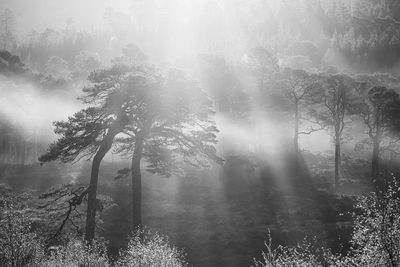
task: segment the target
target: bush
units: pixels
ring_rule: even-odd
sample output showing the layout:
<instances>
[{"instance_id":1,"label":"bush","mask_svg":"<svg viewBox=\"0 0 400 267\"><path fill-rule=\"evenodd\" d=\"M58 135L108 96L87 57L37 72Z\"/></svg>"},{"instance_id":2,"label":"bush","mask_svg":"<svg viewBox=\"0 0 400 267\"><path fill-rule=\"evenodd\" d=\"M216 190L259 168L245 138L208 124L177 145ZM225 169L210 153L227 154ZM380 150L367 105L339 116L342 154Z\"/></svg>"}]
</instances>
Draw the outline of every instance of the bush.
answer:
<instances>
[{"instance_id":1,"label":"bush","mask_svg":"<svg viewBox=\"0 0 400 267\"><path fill-rule=\"evenodd\" d=\"M107 267L111 266L120 267L183 267L187 266L184 253L174 246L169 243L168 239L157 234L152 234L148 231L138 231L131 237L127 249L120 252L120 256L114 265L112 265L107 255L107 250L104 242L95 240L90 245L80 239L73 238L62 246L55 246L45 249L45 244L31 228L28 213L24 210L18 209L14 209L9 205L7 209L3 205L0 215L0 266L9 267ZM0 204L4 204L8 205L9 202L0 202Z\"/></svg>"},{"instance_id":2,"label":"bush","mask_svg":"<svg viewBox=\"0 0 400 267\"><path fill-rule=\"evenodd\" d=\"M295 247L291 247L279 246L275 249L272 248L272 239L268 231L268 241L265 241L264 246L265 244L266 251L262 251L262 261L254 259L254 266L257 267L313 267L326 266L327 260L331 259L331 255L329 251L324 249L319 249L311 243L306 240L300 243Z\"/></svg>"},{"instance_id":3,"label":"bush","mask_svg":"<svg viewBox=\"0 0 400 267\"><path fill-rule=\"evenodd\" d=\"M63 238L44 240L45 235L39 231L52 229L53 224L52 220L43 222L43 211L38 211L32 204L33 200L30 194L16 194L8 188L0 185L0 267L103 267L114 266L108 258L105 242L95 239L90 245L71 233L62 235ZM145 267L150 266L167 267L180 267L187 266L184 253L176 247L170 244L167 238L156 234L152 234L148 231L137 231L130 239L127 249L120 252L120 257L116 260L115 267ZM66 191L57 190L46 194L54 197L54 192L69 193L69 186ZM49 242L63 245L48 248ZM49 210L57 210L58 202L55 207L51 206ZM55 199L59 199L58 194ZM45 225L38 228L41 224Z\"/></svg>"},{"instance_id":4,"label":"bush","mask_svg":"<svg viewBox=\"0 0 400 267\"><path fill-rule=\"evenodd\" d=\"M346 263L351 263L357 266L393 267L400 266L400 189L398 183L393 179L394 182L388 186L387 190L378 194L374 193L364 197L359 198L356 207L357 212L354 217L355 225L352 240L352 248L349 254L345 259Z\"/></svg>"},{"instance_id":5,"label":"bush","mask_svg":"<svg viewBox=\"0 0 400 267\"><path fill-rule=\"evenodd\" d=\"M351 248L345 256L339 255L335 255L327 249L314 249L310 243L304 242L293 248L280 246L273 250L270 237L269 242L265 242L266 250L262 252L263 260L254 260L255 267L283 267L296 266L305 267L318 266L343 267L354 266L395 267L400 266L400 188L394 178L394 182L388 186L387 190L378 194L374 193L359 198L355 207L354 220L354 228L351 243Z\"/></svg>"},{"instance_id":6,"label":"bush","mask_svg":"<svg viewBox=\"0 0 400 267\"><path fill-rule=\"evenodd\" d=\"M127 249L120 252L120 256L115 265L117 267L180 267L188 266L186 261L184 252L176 247L170 244L167 238L159 235L160 234L152 234L148 231L144 230L145 231L138 231L131 236Z\"/></svg>"},{"instance_id":7,"label":"bush","mask_svg":"<svg viewBox=\"0 0 400 267\"><path fill-rule=\"evenodd\" d=\"M110 266L105 245L104 246L104 242L97 241L93 241L91 245L86 244L85 241L75 239L70 241L66 246L63 246L52 248L48 257L40 263L40 267L96 267L106 267Z\"/></svg>"},{"instance_id":8,"label":"bush","mask_svg":"<svg viewBox=\"0 0 400 267\"><path fill-rule=\"evenodd\" d=\"M0 217L0 266L9 267L34 266L43 258L42 242L35 233L31 231L31 225L24 215L25 214L21 211L9 209L3 207Z\"/></svg>"}]
</instances>

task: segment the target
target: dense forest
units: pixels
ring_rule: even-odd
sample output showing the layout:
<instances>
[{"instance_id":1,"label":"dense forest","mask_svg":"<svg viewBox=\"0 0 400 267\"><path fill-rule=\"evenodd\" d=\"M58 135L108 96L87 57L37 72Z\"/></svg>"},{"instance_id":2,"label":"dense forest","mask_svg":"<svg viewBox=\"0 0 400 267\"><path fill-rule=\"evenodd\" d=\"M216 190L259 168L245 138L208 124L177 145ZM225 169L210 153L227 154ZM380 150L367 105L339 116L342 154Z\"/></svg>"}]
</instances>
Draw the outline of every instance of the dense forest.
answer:
<instances>
[{"instance_id":1,"label":"dense forest","mask_svg":"<svg viewBox=\"0 0 400 267\"><path fill-rule=\"evenodd\" d=\"M355 266L400 266L400 94L400 0L185 0L57 1L0 0L0 267L85 266L253 266L257 267L316 266L348 267Z\"/></svg>"}]
</instances>

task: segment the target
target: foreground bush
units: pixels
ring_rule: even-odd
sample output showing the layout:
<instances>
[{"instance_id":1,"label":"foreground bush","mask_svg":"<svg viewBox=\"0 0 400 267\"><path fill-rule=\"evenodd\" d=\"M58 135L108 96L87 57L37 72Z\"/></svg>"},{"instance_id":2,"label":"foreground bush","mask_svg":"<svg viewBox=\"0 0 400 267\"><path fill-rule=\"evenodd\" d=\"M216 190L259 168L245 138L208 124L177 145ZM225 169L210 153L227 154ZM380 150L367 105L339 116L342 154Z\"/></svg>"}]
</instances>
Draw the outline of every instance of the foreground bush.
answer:
<instances>
[{"instance_id":1,"label":"foreground bush","mask_svg":"<svg viewBox=\"0 0 400 267\"><path fill-rule=\"evenodd\" d=\"M388 267L395 267L400 266L400 187L394 178L394 182L389 186L386 192L378 194L374 193L359 199L356 206L355 225L352 240L352 248L348 256L343 259L343 266L365 266Z\"/></svg>"},{"instance_id":2,"label":"foreground bush","mask_svg":"<svg viewBox=\"0 0 400 267\"><path fill-rule=\"evenodd\" d=\"M71 239L66 245L49 248L45 254L45 246L36 233L31 229L29 221L24 213L18 210L3 210L0 214L0 266L5 267L109 267L113 266L118 267L182 267L187 266L184 253L174 246L170 244L167 238L145 231L141 231L134 234L130 240L127 249L121 251L120 256L113 265L107 255L106 247L104 242L95 241L90 245L80 239Z\"/></svg>"},{"instance_id":3,"label":"foreground bush","mask_svg":"<svg viewBox=\"0 0 400 267\"><path fill-rule=\"evenodd\" d=\"M0 266L7 267L19 267L28 265L28 266L37 264L43 256L43 250L38 236L30 231L30 225L23 221L18 214L7 214L5 218L3 217L0 223Z\"/></svg>"},{"instance_id":4,"label":"foreground bush","mask_svg":"<svg viewBox=\"0 0 400 267\"><path fill-rule=\"evenodd\" d=\"M95 242L91 245L87 245L84 241L76 240L70 241L66 246L55 248L46 259L42 260L38 266L43 267L106 267L110 266L121 267L183 267L188 266L186 262L184 253L174 246L170 244L168 239L157 234L152 234L148 231L139 231L132 235L128 245L127 249L121 251L119 257L113 265L107 256L106 248L103 242Z\"/></svg>"},{"instance_id":5,"label":"foreground bush","mask_svg":"<svg viewBox=\"0 0 400 267\"><path fill-rule=\"evenodd\" d=\"M273 250L272 245L272 239L269 232L268 234L268 241L265 241L265 251L262 252L262 260L254 260L254 266L257 267L312 267L327 266L328 262L326 261L331 261L331 255L328 250L322 249L318 249L309 242L305 240L297 245L296 247L291 247L279 246Z\"/></svg>"},{"instance_id":6,"label":"foreground bush","mask_svg":"<svg viewBox=\"0 0 400 267\"><path fill-rule=\"evenodd\" d=\"M66 246L62 246L58 247L52 249L49 256L40 263L40 267L82 267L80 266L89 267L106 267L110 266L105 245L102 242L94 241L92 245L87 245L84 241L78 240L71 240Z\"/></svg>"},{"instance_id":7,"label":"foreground bush","mask_svg":"<svg viewBox=\"0 0 400 267\"><path fill-rule=\"evenodd\" d=\"M167 238L156 234L152 234L148 231L140 231L132 235L127 248L120 251L120 257L116 259L114 264L108 257L105 242L98 240L89 245L73 232L69 231L60 238L46 239L47 235L43 231L54 228L52 220L41 220L43 213L38 211L33 204L33 197L27 193L17 194L10 189L0 184L0 267L106 267L110 266L123 267L145 267L150 266L167 267L176 267L187 266L184 253L174 246L170 244ZM64 245L48 247L45 242L52 244L56 243Z\"/></svg>"},{"instance_id":8,"label":"foreground bush","mask_svg":"<svg viewBox=\"0 0 400 267\"><path fill-rule=\"evenodd\" d=\"M44 256L44 252L41 240L31 229L31 223L27 214L29 212L25 209L14 209L12 203L1 198L0 203L0 266L7 267L36 266Z\"/></svg>"},{"instance_id":9,"label":"foreground bush","mask_svg":"<svg viewBox=\"0 0 400 267\"><path fill-rule=\"evenodd\" d=\"M304 242L293 248L280 246L272 250L271 239L265 243L266 250L262 252L262 260L254 260L255 267L317 267L321 266L340 267L350 267L354 266L371 267L396 267L400 266L400 188L393 178L393 184L389 186L386 191L378 194L374 193L359 198L355 207L353 236L351 242L351 247L346 256L339 255L335 255L327 249L316 249L308 243Z\"/></svg>"},{"instance_id":10,"label":"foreground bush","mask_svg":"<svg viewBox=\"0 0 400 267\"><path fill-rule=\"evenodd\" d=\"M117 267L155 267L181 267L188 266L183 251L174 246L169 243L168 239L157 234L152 234L147 231L139 231L133 234L129 242L127 249L121 252L118 260L115 265Z\"/></svg>"}]
</instances>

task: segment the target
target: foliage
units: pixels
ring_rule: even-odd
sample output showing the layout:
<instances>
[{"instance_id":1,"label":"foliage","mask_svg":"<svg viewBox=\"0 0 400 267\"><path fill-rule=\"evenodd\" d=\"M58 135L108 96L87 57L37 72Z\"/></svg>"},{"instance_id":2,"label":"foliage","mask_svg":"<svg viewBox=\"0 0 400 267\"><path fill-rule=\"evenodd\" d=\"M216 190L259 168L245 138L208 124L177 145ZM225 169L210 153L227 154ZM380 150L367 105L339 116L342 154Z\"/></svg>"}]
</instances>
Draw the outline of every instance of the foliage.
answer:
<instances>
[{"instance_id":1,"label":"foliage","mask_svg":"<svg viewBox=\"0 0 400 267\"><path fill-rule=\"evenodd\" d=\"M101 67L102 63L98 54L93 52L87 51L80 51L80 53L79 54L75 56L74 68L74 72L73 73L74 79L81 78L85 79L90 73L91 72Z\"/></svg>"},{"instance_id":2,"label":"foliage","mask_svg":"<svg viewBox=\"0 0 400 267\"><path fill-rule=\"evenodd\" d=\"M367 94L364 98L365 102L354 106L362 117L368 129L368 133L371 138L377 136L379 137L386 134L393 134L399 129L400 123L399 110L400 112L400 101L399 94L395 90L382 86L375 86L368 90Z\"/></svg>"},{"instance_id":3,"label":"foliage","mask_svg":"<svg viewBox=\"0 0 400 267\"><path fill-rule=\"evenodd\" d=\"M321 64L322 57L321 53L318 48L317 45L309 41L297 41L290 46L288 50L290 50L288 52L295 56L303 56L310 60L314 66L319 66L320 62Z\"/></svg>"},{"instance_id":4,"label":"foliage","mask_svg":"<svg viewBox=\"0 0 400 267\"><path fill-rule=\"evenodd\" d=\"M82 222L83 220L81 204L86 201L87 189L85 186L70 184L66 184L56 188L52 189L40 195L41 202L38 207L39 210L46 214L47 220L46 231L50 240L55 239L61 236L63 231L69 233L74 233L80 236L82 235Z\"/></svg>"},{"instance_id":5,"label":"foliage","mask_svg":"<svg viewBox=\"0 0 400 267\"><path fill-rule=\"evenodd\" d=\"M158 233L153 234L146 230L138 230L131 237L128 246L126 250L120 252L119 258L114 267L136 266L147 267L159 266L157 267L184 267L189 265L186 261L184 252L173 245L171 245L167 238L159 235Z\"/></svg>"},{"instance_id":6,"label":"foliage","mask_svg":"<svg viewBox=\"0 0 400 267\"><path fill-rule=\"evenodd\" d=\"M400 97L396 90L390 88L384 84L382 85L375 85L371 80L376 82L377 78L381 78L385 81L387 77L373 75L366 79L365 77L361 77L358 83L357 89L359 97L357 101L350 106L350 112L359 116L367 131L368 136L373 146L371 166L372 166L371 176L374 183L378 187L382 185L381 176L379 176L379 163L383 144L387 149L388 145L393 145L391 148L394 153L395 143L399 140L400 126ZM370 142L363 141L358 145L357 150Z\"/></svg>"},{"instance_id":7,"label":"foliage","mask_svg":"<svg viewBox=\"0 0 400 267\"><path fill-rule=\"evenodd\" d=\"M113 137L117 134L122 131L121 124L126 123L126 116L124 110L129 109L126 105L126 94L130 92L120 90L118 86L126 80L128 71L127 67L120 65L116 65L110 68L91 72L88 79L91 84L83 89L84 95L80 98L82 102L91 105L75 114L66 121L55 122L55 133L61 135L58 141L50 145L48 152L39 159L42 163L58 159L63 162L67 162L74 161L78 156L81 158L91 158L97 151L106 138L106 134L112 132ZM138 75L141 75L140 69L137 70Z\"/></svg>"},{"instance_id":8,"label":"foliage","mask_svg":"<svg viewBox=\"0 0 400 267\"><path fill-rule=\"evenodd\" d=\"M91 52L87 51L81 51L75 58L75 62L74 67L80 72L90 72L101 67L101 61L98 54L96 53Z\"/></svg>"},{"instance_id":9,"label":"foliage","mask_svg":"<svg viewBox=\"0 0 400 267\"><path fill-rule=\"evenodd\" d=\"M60 58L53 57L51 62L47 65L48 69L47 73L36 72L28 67L21 61L20 57L13 54L6 50L0 50L0 73L6 76L14 78L18 78L26 82L31 83L37 86L42 89L53 89L55 88L60 89L60 88L64 89L70 80L69 79L70 74L65 61Z\"/></svg>"},{"instance_id":10,"label":"foliage","mask_svg":"<svg viewBox=\"0 0 400 267\"><path fill-rule=\"evenodd\" d=\"M123 56L120 57L115 59L116 60L123 61L121 62L126 61L126 64L132 64L145 61L147 58L147 57L142 51L142 50L133 43L128 43L123 49L122 47L122 52Z\"/></svg>"},{"instance_id":11,"label":"foliage","mask_svg":"<svg viewBox=\"0 0 400 267\"><path fill-rule=\"evenodd\" d=\"M64 246L52 247L50 251L50 255L45 259L41 261L39 266L44 267L76 267L80 266L95 267L106 267L110 266L109 259L107 255L107 251L104 242L94 240L91 244L87 244L86 242L79 239L73 239Z\"/></svg>"},{"instance_id":12,"label":"foliage","mask_svg":"<svg viewBox=\"0 0 400 267\"><path fill-rule=\"evenodd\" d=\"M235 67L227 62L222 58L207 55L203 55L199 57L200 72L199 70L200 81L207 92L212 98L217 111L225 115L236 118L246 117L249 109L249 98L244 91L244 87L238 77Z\"/></svg>"},{"instance_id":13,"label":"foliage","mask_svg":"<svg viewBox=\"0 0 400 267\"><path fill-rule=\"evenodd\" d=\"M330 250L324 248L316 249L312 243L307 242L303 242L295 247L288 247L280 246L275 249L272 248L272 240L270 236L268 242L265 242L266 251L262 252L262 260L254 260L257 267L316 266L348 267L349 266L370 266L383 267L388 266L393 267L400 266L400 188L398 182L392 177L393 182L389 184L386 191L377 193L372 193L358 198L353 216L354 226L350 249L345 256L333 254Z\"/></svg>"},{"instance_id":14,"label":"foliage","mask_svg":"<svg viewBox=\"0 0 400 267\"><path fill-rule=\"evenodd\" d=\"M266 49L262 47L256 47L250 51L248 62L256 77L258 82L259 90L264 90L265 83L266 83L269 76L278 70L278 60L271 52Z\"/></svg>"},{"instance_id":15,"label":"foliage","mask_svg":"<svg viewBox=\"0 0 400 267\"><path fill-rule=\"evenodd\" d=\"M370 88L364 84L360 86L360 96L357 102L354 103L350 108L352 113L360 116L367 129L368 134L371 139L378 138L380 140L385 137L396 137L400 128L400 119L399 115L400 107L400 98L397 92L384 86L375 86Z\"/></svg>"},{"instance_id":16,"label":"foliage","mask_svg":"<svg viewBox=\"0 0 400 267\"><path fill-rule=\"evenodd\" d=\"M125 155L134 151L138 144L143 142L143 155L148 164L147 171L168 177L173 174L181 174L183 170L183 164L188 164L195 167L209 167L211 160L221 164L222 160L216 154L216 150L214 146L217 142L216 137L218 130L212 118L213 112L211 102L206 93L194 81L187 79L181 71L172 69L164 79L151 70L139 79L140 84L136 86L134 78L127 84L131 86L129 98L130 111L126 113L132 123L125 128L124 136L118 139L118 147L117 151Z\"/></svg>"},{"instance_id":17,"label":"foliage","mask_svg":"<svg viewBox=\"0 0 400 267\"><path fill-rule=\"evenodd\" d=\"M93 240L90 244L78 237L70 237L64 242L48 247L49 243L42 239L37 231L32 227L35 220L26 209L22 209L23 205L14 205L15 199L8 197L2 199L0 203L2 207L0 218L0 265L6 267L76 267L80 266L95 267L104 267L113 266L117 267L140 266L166 266L174 266L179 267L188 266L186 261L184 252L170 243L167 238L158 234L153 234L147 230L136 231L131 237L127 249L121 251L119 257L113 265L107 255L106 242L103 240Z\"/></svg>"},{"instance_id":18,"label":"foliage","mask_svg":"<svg viewBox=\"0 0 400 267\"><path fill-rule=\"evenodd\" d=\"M276 104L272 106L276 109L280 109L285 112L292 114L303 109L307 109L314 100L313 97L319 88L319 78L316 74L300 69L284 68L274 76L274 91L266 97L271 97Z\"/></svg>"},{"instance_id":19,"label":"foliage","mask_svg":"<svg viewBox=\"0 0 400 267\"><path fill-rule=\"evenodd\" d=\"M70 72L68 64L65 60L61 58L56 56L51 56L47 63L45 67L46 73L56 78L57 79L63 79L68 80L70 77Z\"/></svg>"},{"instance_id":20,"label":"foliage","mask_svg":"<svg viewBox=\"0 0 400 267\"><path fill-rule=\"evenodd\" d=\"M288 116L293 121L294 137L294 151L299 151L298 141L299 135L305 134L309 134L322 129L319 127L314 129L315 122L311 121L310 115L312 104L314 104L314 96L319 87L319 79L318 75L299 69L284 68L274 75L274 90L271 92L267 92L266 96L268 99L269 104L268 108L277 110ZM308 125L302 128L308 128L300 131L300 128L305 121Z\"/></svg>"},{"instance_id":21,"label":"foliage","mask_svg":"<svg viewBox=\"0 0 400 267\"><path fill-rule=\"evenodd\" d=\"M351 1L341 1L331 4L331 8L325 8L325 16L320 19L326 31L330 33L332 40L332 45L334 49L344 56L346 62L350 65L367 69L376 69L382 67L391 67L399 61L400 31L398 30L399 8L397 1L386 0L384 1L372 1L368 0L364 1L356 0Z\"/></svg>"},{"instance_id":22,"label":"foliage","mask_svg":"<svg viewBox=\"0 0 400 267\"><path fill-rule=\"evenodd\" d=\"M99 140L95 140L105 132L109 123L103 123L100 121L104 116L99 108L91 107L78 112L72 117L70 117L68 122L55 122L56 129L55 132L63 136L55 143L50 145L48 153L39 158L40 162L45 162L58 159L59 157L62 162L69 162L75 160L81 153L85 156L91 156L96 152L100 144Z\"/></svg>"},{"instance_id":23,"label":"foliage","mask_svg":"<svg viewBox=\"0 0 400 267\"><path fill-rule=\"evenodd\" d=\"M27 71L27 70L24 66L19 57L10 53L9 51L5 50L0 50L0 71L1 73L10 74L10 73L17 74L21 74Z\"/></svg>"},{"instance_id":24,"label":"foliage","mask_svg":"<svg viewBox=\"0 0 400 267\"><path fill-rule=\"evenodd\" d=\"M322 249L318 249L312 244L306 240L300 243L296 247L292 247L278 246L275 250L272 246L272 239L269 232L268 235L268 241L263 242L267 251L262 251L262 260L258 260L254 259L254 267L298 267L322 267L325 261L324 256L328 256L329 252Z\"/></svg>"},{"instance_id":25,"label":"foliage","mask_svg":"<svg viewBox=\"0 0 400 267\"><path fill-rule=\"evenodd\" d=\"M388 185L386 192L372 193L364 197L360 197L356 207L355 220L355 224L352 242L353 247L350 253L351 258L348 257L346 260L355 263L356 266L389 266L394 267L400 265L400 188L398 182L393 178L393 183Z\"/></svg>"},{"instance_id":26,"label":"foliage","mask_svg":"<svg viewBox=\"0 0 400 267\"><path fill-rule=\"evenodd\" d=\"M333 128L335 133L341 139L342 134L346 122L345 117L349 112L349 107L353 105L356 95L353 89L354 87L354 82L352 78L343 74L328 74L322 77L321 78L322 91L314 93L314 97L316 98L315 103L317 103L318 108L313 111L313 117L321 124L325 126L329 126Z\"/></svg>"},{"instance_id":27,"label":"foliage","mask_svg":"<svg viewBox=\"0 0 400 267\"><path fill-rule=\"evenodd\" d=\"M44 252L41 239L32 229L32 221L28 214L29 212L26 207L23 210L22 207L14 207L15 203L12 199L2 197L1 201L0 222L0 265L6 267L35 266L43 256Z\"/></svg>"}]
</instances>

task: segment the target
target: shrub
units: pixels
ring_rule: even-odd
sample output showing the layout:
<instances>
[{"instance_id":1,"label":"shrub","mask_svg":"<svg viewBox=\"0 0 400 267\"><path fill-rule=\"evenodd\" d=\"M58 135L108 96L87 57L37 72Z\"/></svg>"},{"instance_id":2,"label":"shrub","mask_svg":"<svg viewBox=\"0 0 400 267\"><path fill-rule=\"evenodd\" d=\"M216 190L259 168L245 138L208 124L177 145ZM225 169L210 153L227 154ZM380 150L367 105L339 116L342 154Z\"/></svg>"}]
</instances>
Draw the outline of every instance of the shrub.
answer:
<instances>
[{"instance_id":1,"label":"shrub","mask_svg":"<svg viewBox=\"0 0 400 267\"><path fill-rule=\"evenodd\" d=\"M105 245L104 242L98 241L94 241L90 246L84 241L75 239L68 242L66 246L55 247L51 249L50 254L47 258L40 263L40 267L106 267L110 266Z\"/></svg>"},{"instance_id":2,"label":"shrub","mask_svg":"<svg viewBox=\"0 0 400 267\"><path fill-rule=\"evenodd\" d=\"M396 267L400 266L400 188L397 182L393 178L393 183L387 187L387 190L378 194L374 193L359 198L355 207L355 212L353 216L354 222L354 226L350 249L345 256L339 255L335 255L327 249L314 249L309 243L304 242L293 248L280 246L273 250L270 237L269 242L265 242L266 250L262 252L262 261L254 260L256 267L281 267L298 266L302 267L321 266L339 267L358 266L389 267Z\"/></svg>"},{"instance_id":3,"label":"shrub","mask_svg":"<svg viewBox=\"0 0 400 267\"><path fill-rule=\"evenodd\" d=\"M117 267L181 267L188 266L186 261L184 252L171 244L166 237L161 236L157 233L153 234L148 231L145 230L141 231L136 231L131 237L127 249L120 252L119 258L115 265Z\"/></svg>"},{"instance_id":4,"label":"shrub","mask_svg":"<svg viewBox=\"0 0 400 267\"><path fill-rule=\"evenodd\" d=\"M31 231L31 225L29 221L21 210L16 210L8 209L3 207L0 217L0 266L9 267L34 266L38 263L43 256L42 242L35 233Z\"/></svg>"},{"instance_id":5,"label":"shrub","mask_svg":"<svg viewBox=\"0 0 400 267\"><path fill-rule=\"evenodd\" d=\"M359 266L393 267L400 266L400 189L398 184L393 178L393 183L389 185L386 191L378 194L372 193L367 196L359 198L356 207L357 212L354 217L355 225L352 240L352 248L349 254L346 258L346 262L351 262Z\"/></svg>"},{"instance_id":6,"label":"shrub","mask_svg":"<svg viewBox=\"0 0 400 267\"><path fill-rule=\"evenodd\" d=\"M300 243L295 247L278 246L277 248L273 249L272 246L272 239L268 231L268 239L264 243L266 251L262 251L262 261L254 259L254 266L257 267L313 267L326 266L326 261L331 258L329 250L323 249L318 249L311 243L306 240Z\"/></svg>"}]
</instances>

